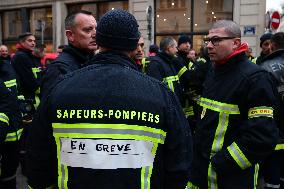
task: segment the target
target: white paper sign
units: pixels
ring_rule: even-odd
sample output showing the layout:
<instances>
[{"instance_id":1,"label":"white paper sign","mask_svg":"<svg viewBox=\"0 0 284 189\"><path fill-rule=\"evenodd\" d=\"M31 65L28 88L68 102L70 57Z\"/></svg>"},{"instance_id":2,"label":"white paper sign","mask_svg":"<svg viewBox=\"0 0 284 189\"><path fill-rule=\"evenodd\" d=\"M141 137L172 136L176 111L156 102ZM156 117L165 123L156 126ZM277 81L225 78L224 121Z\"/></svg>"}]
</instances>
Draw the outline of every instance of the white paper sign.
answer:
<instances>
[{"instance_id":1,"label":"white paper sign","mask_svg":"<svg viewBox=\"0 0 284 189\"><path fill-rule=\"evenodd\" d=\"M152 165L154 160L154 155L150 152L152 151L153 143L148 141L128 140L122 140L100 139L81 139L61 138L61 154L60 158L62 164L73 167L80 167L96 169L106 169L129 168L139 168Z\"/></svg>"}]
</instances>

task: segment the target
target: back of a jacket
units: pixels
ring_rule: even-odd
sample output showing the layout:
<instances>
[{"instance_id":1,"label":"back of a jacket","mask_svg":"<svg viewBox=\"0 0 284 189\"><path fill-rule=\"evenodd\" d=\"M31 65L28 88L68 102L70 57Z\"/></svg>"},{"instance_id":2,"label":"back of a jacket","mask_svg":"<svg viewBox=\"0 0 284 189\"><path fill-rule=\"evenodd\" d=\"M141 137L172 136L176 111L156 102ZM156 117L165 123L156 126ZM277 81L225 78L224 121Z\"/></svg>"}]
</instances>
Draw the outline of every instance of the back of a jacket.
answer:
<instances>
[{"instance_id":1,"label":"back of a jacket","mask_svg":"<svg viewBox=\"0 0 284 189\"><path fill-rule=\"evenodd\" d=\"M284 131L284 121L282 117L282 116L284 112L284 49L280 49L280 50L275 51L263 59L262 63L259 65L263 68L269 72L274 76L276 83L279 95L280 100L280 104L277 116L278 126L282 133L281 134L281 143L284 143L284 135L283 137Z\"/></svg>"},{"instance_id":2,"label":"back of a jacket","mask_svg":"<svg viewBox=\"0 0 284 189\"><path fill-rule=\"evenodd\" d=\"M29 142L29 183L33 189L50 186L58 180L58 186L69 188L97 188L104 189L115 188L122 189L129 188L133 189L148 188L163 189L170 188L181 189L185 188L191 161L191 137L190 130L181 108L174 94L159 82L135 70L135 65L125 56L114 53L98 54L92 61L93 65L87 67L67 75L54 89L47 101L43 103L35 120L35 124L31 131Z\"/></svg>"}]
</instances>

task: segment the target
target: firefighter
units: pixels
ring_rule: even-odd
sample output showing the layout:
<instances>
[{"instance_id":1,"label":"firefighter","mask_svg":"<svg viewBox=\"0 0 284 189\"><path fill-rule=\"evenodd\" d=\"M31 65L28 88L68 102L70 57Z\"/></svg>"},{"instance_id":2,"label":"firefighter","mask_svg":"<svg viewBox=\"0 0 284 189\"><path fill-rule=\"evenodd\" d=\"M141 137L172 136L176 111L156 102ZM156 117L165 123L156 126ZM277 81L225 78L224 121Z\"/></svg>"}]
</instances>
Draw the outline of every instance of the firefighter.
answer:
<instances>
[{"instance_id":1,"label":"firefighter","mask_svg":"<svg viewBox=\"0 0 284 189\"><path fill-rule=\"evenodd\" d=\"M41 84L41 98L43 99L45 95L49 92L55 84L58 78L68 73L84 67L94 54L94 51L97 50L97 45L95 41L96 29L95 29L97 24L95 19L91 12L83 10L70 13L65 19L65 34L68 41L68 45L64 46L64 48L57 58L50 64L44 72Z\"/></svg>"},{"instance_id":2,"label":"firefighter","mask_svg":"<svg viewBox=\"0 0 284 189\"><path fill-rule=\"evenodd\" d=\"M0 158L0 188L16 189L16 174L17 168L19 164L19 159L18 150L19 140L22 133L22 125L21 123L22 119L17 99L16 80L15 75L10 64L7 62L3 63L0 59Z\"/></svg>"},{"instance_id":3,"label":"firefighter","mask_svg":"<svg viewBox=\"0 0 284 189\"><path fill-rule=\"evenodd\" d=\"M284 166L283 159L284 151L283 153L284 147L284 142L283 138L284 128L284 122L282 117L284 112L284 77L283 79L284 73L284 32L279 32L272 35L270 40L272 53L268 55L264 58L260 64L261 67L273 74L276 80L280 100L280 104L278 113L279 117L277 117L278 128L280 128L281 133L281 137L279 143L276 147L276 151L271 154L261 165L260 168L261 176L263 176L265 189L275 188L279 188L284 189Z\"/></svg>"},{"instance_id":4,"label":"firefighter","mask_svg":"<svg viewBox=\"0 0 284 189\"><path fill-rule=\"evenodd\" d=\"M256 188L258 168L258 163L265 159L275 148L279 135L274 119L274 108L277 107L278 102L276 97L277 93L273 80L270 74L256 65L249 63L245 52L248 48L246 44L241 44L241 31L239 25L232 21L226 20L220 20L215 23L209 31L208 38L206 39L209 56L213 64L213 68L209 72L204 84L204 89L199 102L202 110L196 129L194 140L194 151L193 166L187 188L196 189L218 188L223 189L251 189Z\"/></svg>"},{"instance_id":5,"label":"firefighter","mask_svg":"<svg viewBox=\"0 0 284 189\"><path fill-rule=\"evenodd\" d=\"M100 20L97 26L96 41L101 51L93 58L89 66L66 75L55 87L41 105L35 117L36 124L32 125L31 132L29 136L28 162L28 183L31 188L45 188L56 185L60 188L92 188L107 189L114 188L123 189L127 188L136 189L144 188L167 189L185 189L191 163L191 134L186 120L174 94L159 82L139 72L135 63L130 57L130 52L136 49L140 34L135 17L126 11L120 9L116 9L106 13Z\"/></svg>"},{"instance_id":6,"label":"firefighter","mask_svg":"<svg viewBox=\"0 0 284 189\"><path fill-rule=\"evenodd\" d=\"M17 75L17 79L18 85L17 83L18 94L24 96L25 100L30 102L34 105L33 112L32 110L26 119L32 119L32 115L39 103L39 98L38 96L40 91L40 87L41 71L39 67L38 63L32 53L34 49L36 44L35 40L35 36L30 32L26 32L18 36L17 51L11 61L14 69Z\"/></svg>"}]
</instances>

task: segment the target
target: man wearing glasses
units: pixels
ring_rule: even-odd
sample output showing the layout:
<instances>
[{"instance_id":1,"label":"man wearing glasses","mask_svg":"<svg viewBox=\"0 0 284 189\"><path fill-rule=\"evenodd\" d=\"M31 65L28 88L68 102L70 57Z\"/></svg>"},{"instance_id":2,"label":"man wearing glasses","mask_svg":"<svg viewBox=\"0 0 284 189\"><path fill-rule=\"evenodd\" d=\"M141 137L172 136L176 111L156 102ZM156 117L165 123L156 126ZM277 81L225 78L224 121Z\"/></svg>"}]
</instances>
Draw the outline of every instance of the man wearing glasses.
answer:
<instances>
[{"instance_id":1,"label":"man wearing glasses","mask_svg":"<svg viewBox=\"0 0 284 189\"><path fill-rule=\"evenodd\" d=\"M273 110L277 103L275 86L269 74L254 64L250 63L245 53L247 49L247 45L241 43L241 31L239 27L235 22L227 20L218 20L209 31L209 34L205 41L206 42L210 58L213 64L213 68L208 74L204 84L204 89L200 99L200 104L202 111L195 133L194 144L194 155L192 172L187 187L194 189L198 188L203 189L209 188L232 189L251 189L255 188L257 181L258 163L274 150L278 137L278 131L274 122L273 115Z\"/></svg>"}]
</instances>

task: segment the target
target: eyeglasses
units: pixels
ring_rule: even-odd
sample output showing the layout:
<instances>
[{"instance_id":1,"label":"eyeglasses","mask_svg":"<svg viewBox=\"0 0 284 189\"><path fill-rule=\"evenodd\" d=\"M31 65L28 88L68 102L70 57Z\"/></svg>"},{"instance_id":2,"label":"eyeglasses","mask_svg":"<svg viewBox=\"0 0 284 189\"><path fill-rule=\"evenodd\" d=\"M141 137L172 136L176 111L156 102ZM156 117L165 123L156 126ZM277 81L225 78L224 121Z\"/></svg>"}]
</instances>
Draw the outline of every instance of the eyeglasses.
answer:
<instances>
[{"instance_id":1,"label":"eyeglasses","mask_svg":"<svg viewBox=\"0 0 284 189\"><path fill-rule=\"evenodd\" d=\"M209 43L210 42L211 42L213 46L218 46L221 41L231 39L237 38L235 37L221 37L215 36L211 38L206 38L205 37L204 42L207 46Z\"/></svg>"}]
</instances>

